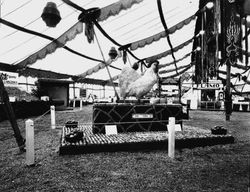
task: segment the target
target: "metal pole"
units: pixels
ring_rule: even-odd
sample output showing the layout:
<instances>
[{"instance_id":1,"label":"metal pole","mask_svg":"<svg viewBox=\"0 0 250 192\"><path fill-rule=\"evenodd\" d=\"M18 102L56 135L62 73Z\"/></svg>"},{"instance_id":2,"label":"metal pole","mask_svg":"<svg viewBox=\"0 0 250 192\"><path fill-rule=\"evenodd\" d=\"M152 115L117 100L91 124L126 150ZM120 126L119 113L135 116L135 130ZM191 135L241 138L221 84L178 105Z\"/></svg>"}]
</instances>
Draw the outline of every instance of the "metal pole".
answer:
<instances>
[{"instance_id":1,"label":"metal pole","mask_svg":"<svg viewBox=\"0 0 250 192\"><path fill-rule=\"evenodd\" d=\"M204 22L203 18L204 16L204 12L202 12L201 17L202 27L201 42L201 77L202 77L201 79L201 83L203 83L204 77Z\"/></svg>"},{"instance_id":2,"label":"metal pole","mask_svg":"<svg viewBox=\"0 0 250 192\"><path fill-rule=\"evenodd\" d=\"M226 64L227 66L227 76L226 83L225 98L225 109L226 121L230 121L230 117L232 110L232 101L230 88L231 84L231 65L229 61L228 60Z\"/></svg>"}]
</instances>

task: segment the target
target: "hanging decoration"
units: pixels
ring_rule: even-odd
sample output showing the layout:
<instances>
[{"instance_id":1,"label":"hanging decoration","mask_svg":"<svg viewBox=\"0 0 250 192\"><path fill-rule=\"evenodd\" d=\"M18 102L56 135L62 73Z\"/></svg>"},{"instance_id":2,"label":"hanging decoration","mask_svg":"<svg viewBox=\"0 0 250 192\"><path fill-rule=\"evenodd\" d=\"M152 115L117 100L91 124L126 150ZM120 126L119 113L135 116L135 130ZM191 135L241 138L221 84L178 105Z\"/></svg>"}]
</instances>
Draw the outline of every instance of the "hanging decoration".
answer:
<instances>
[{"instance_id":1,"label":"hanging decoration","mask_svg":"<svg viewBox=\"0 0 250 192\"><path fill-rule=\"evenodd\" d=\"M181 58L177 60L176 59L176 63L177 63L189 57L192 53L191 51L190 53L189 53L185 55ZM160 64L158 68L160 69L174 64L174 62L170 62L165 64Z\"/></svg>"},{"instance_id":2,"label":"hanging decoration","mask_svg":"<svg viewBox=\"0 0 250 192\"><path fill-rule=\"evenodd\" d=\"M58 38L53 41L38 51L30 55L30 56L15 65L19 68L24 68L36 62L37 60L45 58L47 55L53 53L57 48L62 47L66 48L64 45L69 41L75 38L75 36L83 31L83 27L82 23L78 22L77 23L64 33Z\"/></svg>"},{"instance_id":3,"label":"hanging decoration","mask_svg":"<svg viewBox=\"0 0 250 192\"><path fill-rule=\"evenodd\" d=\"M153 56L148 57L141 60L145 60L148 63L150 63L156 60L158 60L171 54L171 50L167 50L167 51L157 54ZM179 50L193 42L194 37L181 44L173 48L174 53L175 52Z\"/></svg>"},{"instance_id":4,"label":"hanging decoration","mask_svg":"<svg viewBox=\"0 0 250 192\"><path fill-rule=\"evenodd\" d=\"M79 76L79 80L83 79L87 76L97 72L102 69L103 69L107 66L111 67L118 70L122 70L118 68L111 65L111 63L115 61L116 60L121 57L121 56L118 51L118 55L114 60L111 59L109 59L104 63L105 62L101 62L94 67L91 68L86 71L85 72L78 75L76 76Z\"/></svg>"},{"instance_id":5,"label":"hanging decoration","mask_svg":"<svg viewBox=\"0 0 250 192\"><path fill-rule=\"evenodd\" d=\"M85 34L89 43L93 42L94 40L94 25L93 20L99 19L97 18L99 17L101 12L100 9L95 7L96 8L92 8L85 11L80 14L78 18L79 21L85 23Z\"/></svg>"},{"instance_id":6,"label":"hanging decoration","mask_svg":"<svg viewBox=\"0 0 250 192\"><path fill-rule=\"evenodd\" d=\"M67 48L64 46L66 42L72 40L77 34L82 33L83 29L83 25L80 21L71 27L58 38L57 41L53 41L38 51L32 54L28 57L21 61L22 62L17 63L18 68L24 68L28 66L29 65L34 64L37 60L45 58L47 55L52 53L58 48L62 47ZM141 2L143 0L135 0L125 1L125 3L121 3L125 0L121 0L120 4L119 5L121 6L117 6L119 2L108 6L101 9L101 14L99 18L100 22L106 19L110 16L112 16L112 14L108 14L108 12L110 12L118 14L122 10L130 8L133 4ZM0 22L3 23L3 19L0 19ZM62 0L66 3L68 3L68 1ZM131 4L128 3L130 2Z\"/></svg>"},{"instance_id":7,"label":"hanging decoration","mask_svg":"<svg viewBox=\"0 0 250 192\"><path fill-rule=\"evenodd\" d=\"M56 4L53 2L48 2L46 6L43 10L43 12L41 16L44 21L48 27L56 27L56 26L60 21L61 19L59 10L57 8Z\"/></svg>"},{"instance_id":8,"label":"hanging decoration","mask_svg":"<svg viewBox=\"0 0 250 192\"><path fill-rule=\"evenodd\" d=\"M111 60L114 60L118 55L118 53L116 49L114 48L116 47L111 47L111 48L109 52L109 56Z\"/></svg>"},{"instance_id":9,"label":"hanging decoration","mask_svg":"<svg viewBox=\"0 0 250 192\"><path fill-rule=\"evenodd\" d=\"M167 33L164 31L161 32L154 35L137 41L130 43L129 46L132 51L150 44L156 41L158 41L162 38L166 37ZM168 34L172 34L178 30L179 30L184 27L184 26L189 24L191 21L195 20L196 16L194 15L193 15L188 18L180 22L168 29Z\"/></svg>"},{"instance_id":10,"label":"hanging decoration","mask_svg":"<svg viewBox=\"0 0 250 192\"><path fill-rule=\"evenodd\" d=\"M122 51L123 59L124 64L126 64L127 60L127 51L125 50Z\"/></svg>"},{"instance_id":11,"label":"hanging decoration","mask_svg":"<svg viewBox=\"0 0 250 192\"><path fill-rule=\"evenodd\" d=\"M222 43L223 41L222 57L223 61L228 61L230 65L232 65L236 63L238 59L242 61L242 46L241 44L242 40L241 19L238 15L237 9L235 1L225 0L223 1L224 9L222 9L222 18L225 18L221 21L222 23Z\"/></svg>"},{"instance_id":12,"label":"hanging decoration","mask_svg":"<svg viewBox=\"0 0 250 192\"><path fill-rule=\"evenodd\" d=\"M195 63L192 62L190 65L187 65L189 66L184 69L180 71L179 70L179 74L174 74L166 77L171 78L177 77L181 75L190 69Z\"/></svg>"},{"instance_id":13,"label":"hanging decoration","mask_svg":"<svg viewBox=\"0 0 250 192\"><path fill-rule=\"evenodd\" d=\"M171 69L167 70L163 70L159 71L159 74L163 74L171 72L176 71L176 69ZM189 67L191 65L193 65L193 63L190 64L177 67L177 71L178 70Z\"/></svg>"}]
</instances>

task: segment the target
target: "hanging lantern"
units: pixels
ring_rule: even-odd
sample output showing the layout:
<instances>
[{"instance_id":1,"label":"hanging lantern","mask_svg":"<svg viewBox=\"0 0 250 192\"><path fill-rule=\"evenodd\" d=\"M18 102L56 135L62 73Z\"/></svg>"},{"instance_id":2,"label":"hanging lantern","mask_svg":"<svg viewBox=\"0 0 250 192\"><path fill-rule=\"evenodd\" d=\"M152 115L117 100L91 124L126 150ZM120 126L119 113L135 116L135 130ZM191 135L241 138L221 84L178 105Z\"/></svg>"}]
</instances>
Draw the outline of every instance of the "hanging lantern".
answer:
<instances>
[{"instance_id":1,"label":"hanging lantern","mask_svg":"<svg viewBox=\"0 0 250 192\"><path fill-rule=\"evenodd\" d=\"M46 6L43 11L42 15L41 16L44 21L48 27L56 27L56 26L60 21L61 19L60 14L55 3L53 2L48 2Z\"/></svg>"},{"instance_id":2,"label":"hanging lantern","mask_svg":"<svg viewBox=\"0 0 250 192\"><path fill-rule=\"evenodd\" d=\"M118 54L117 49L116 51L115 47L111 47L110 52L109 50L109 55L112 60L116 58Z\"/></svg>"}]
</instances>

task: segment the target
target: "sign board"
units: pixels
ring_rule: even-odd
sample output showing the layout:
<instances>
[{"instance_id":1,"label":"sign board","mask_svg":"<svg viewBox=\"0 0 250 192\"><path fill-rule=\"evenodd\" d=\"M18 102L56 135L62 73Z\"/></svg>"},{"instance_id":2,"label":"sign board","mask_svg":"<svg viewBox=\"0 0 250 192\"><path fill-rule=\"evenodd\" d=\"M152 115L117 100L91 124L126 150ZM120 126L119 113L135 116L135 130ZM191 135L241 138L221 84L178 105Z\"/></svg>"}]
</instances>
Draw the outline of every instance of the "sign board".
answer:
<instances>
[{"instance_id":1,"label":"sign board","mask_svg":"<svg viewBox=\"0 0 250 192\"><path fill-rule=\"evenodd\" d=\"M153 114L132 114L132 118L135 119L152 119L153 118Z\"/></svg>"},{"instance_id":2,"label":"sign board","mask_svg":"<svg viewBox=\"0 0 250 192\"><path fill-rule=\"evenodd\" d=\"M2 78L4 85L4 86L9 87L17 87L18 85L18 73L7 72L1 71L0 72L0 78Z\"/></svg>"},{"instance_id":3,"label":"sign board","mask_svg":"<svg viewBox=\"0 0 250 192\"><path fill-rule=\"evenodd\" d=\"M197 89L218 89L223 88L223 85L221 81L219 80L209 80L208 82L204 83L198 84Z\"/></svg>"},{"instance_id":4,"label":"sign board","mask_svg":"<svg viewBox=\"0 0 250 192\"><path fill-rule=\"evenodd\" d=\"M108 135L117 134L117 126L115 125L105 125L105 134Z\"/></svg>"},{"instance_id":5,"label":"sign board","mask_svg":"<svg viewBox=\"0 0 250 192\"><path fill-rule=\"evenodd\" d=\"M181 124L175 124L175 131L182 131ZM168 130L169 129L169 125L167 125Z\"/></svg>"}]
</instances>

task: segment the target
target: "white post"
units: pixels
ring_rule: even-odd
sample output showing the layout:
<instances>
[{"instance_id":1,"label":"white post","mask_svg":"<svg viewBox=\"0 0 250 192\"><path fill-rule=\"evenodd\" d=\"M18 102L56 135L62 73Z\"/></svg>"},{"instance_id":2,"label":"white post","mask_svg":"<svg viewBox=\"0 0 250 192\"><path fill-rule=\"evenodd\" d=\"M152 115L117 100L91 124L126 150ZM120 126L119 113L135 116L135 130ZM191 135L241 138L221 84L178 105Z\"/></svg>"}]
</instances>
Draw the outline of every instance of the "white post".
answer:
<instances>
[{"instance_id":1,"label":"white post","mask_svg":"<svg viewBox=\"0 0 250 192\"><path fill-rule=\"evenodd\" d=\"M80 100L80 110L82 110L82 104L83 100L81 98Z\"/></svg>"},{"instance_id":2,"label":"white post","mask_svg":"<svg viewBox=\"0 0 250 192\"><path fill-rule=\"evenodd\" d=\"M168 132L169 136L168 137L168 155L170 158L174 158L175 148L175 117L169 117L169 121Z\"/></svg>"},{"instance_id":3,"label":"white post","mask_svg":"<svg viewBox=\"0 0 250 192\"><path fill-rule=\"evenodd\" d=\"M34 164L35 157L34 146L34 122L30 119L25 122L26 138L26 164L29 166Z\"/></svg>"},{"instance_id":4,"label":"white post","mask_svg":"<svg viewBox=\"0 0 250 192\"><path fill-rule=\"evenodd\" d=\"M52 106L50 107L51 111L51 129L55 129L56 128L55 115L55 106Z\"/></svg>"}]
</instances>

